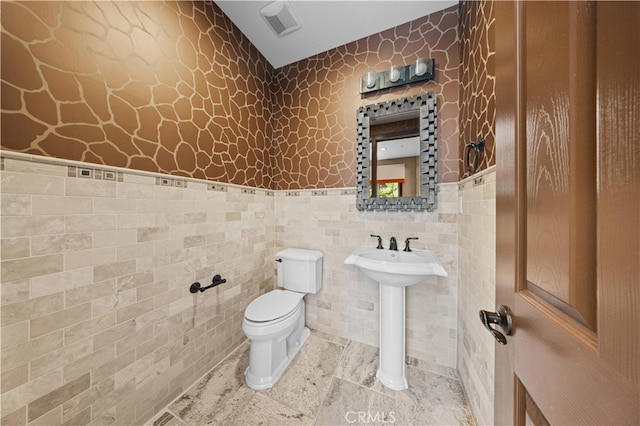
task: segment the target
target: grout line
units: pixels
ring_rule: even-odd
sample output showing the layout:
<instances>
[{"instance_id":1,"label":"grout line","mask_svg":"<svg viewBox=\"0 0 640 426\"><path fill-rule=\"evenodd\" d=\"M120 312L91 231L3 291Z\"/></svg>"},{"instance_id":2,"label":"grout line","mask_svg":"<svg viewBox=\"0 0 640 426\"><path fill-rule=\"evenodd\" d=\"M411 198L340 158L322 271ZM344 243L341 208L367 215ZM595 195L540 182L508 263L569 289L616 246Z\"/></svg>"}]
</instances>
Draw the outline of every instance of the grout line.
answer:
<instances>
[{"instance_id":1,"label":"grout line","mask_svg":"<svg viewBox=\"0 0 640 426\"><path fill-rule=\"evenodd\" d=\"M194 387L199 384L202 379L225 361L230 357L244 345L248 340L246 338L241 341L241 343L226 356L210 369L208 370L191 385L187 388L181 391L179 395L168 403L165 407L160 410L150 419L144 425L152 426L154 421L158 419L164 412L169 412L186 425L189 426L189 424L176 414L168 408L179 399L186 393Z\"/></svg>"},{"instance_id":2,"label":"grout line","mask_svg":"<svg viewBox=\"0 0 640 426\"><path fill-rule=\"evenodd\" d=\"M347 349L351 344L352 340L348 339L346 343L342 348L339 360L335 367L330 380L328 388L318 406L317 412L316 412L314 420L314 425L316 425L319 417L319 415L327 400L328 395L334 383L335 379L340 379L336 375L339 367L342 363L342 361L345 356ZM330 343L333 343L339 346L341 346L336 343L330 341L326 339L322 339Z\"/></svg>"}]
</instances>

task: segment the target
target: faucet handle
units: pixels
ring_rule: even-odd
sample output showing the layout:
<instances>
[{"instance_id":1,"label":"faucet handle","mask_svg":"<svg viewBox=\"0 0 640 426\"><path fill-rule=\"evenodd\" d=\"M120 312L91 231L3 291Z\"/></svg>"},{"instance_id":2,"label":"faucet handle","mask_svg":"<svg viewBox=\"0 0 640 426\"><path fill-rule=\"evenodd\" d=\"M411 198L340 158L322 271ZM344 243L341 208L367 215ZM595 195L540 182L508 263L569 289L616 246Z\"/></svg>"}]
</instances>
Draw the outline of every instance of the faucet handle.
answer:
<instances>
[{"instance_id":1,"label":"faucet handle","mask_svg":"<svg viewBox=\"0 0 640 426\"><path fill-rule=\"evenodd\" d=\"M404 251L406 252L410 252L412 251L410 247L410 240L416 240L420 238L416 237L407 237L405 241L405 246Z\"/></svg>"},{"instance_id":2,"label":"faucet handle","mask_svg":"<svg viewBox=\"0 0 640 426\"><path fill-rule=\"evenodd\" d=\"M372 234L370 236L378 239L378 244L376 248L378 249L382 249L384 248L382 244L382 239L380 235L376 235Z\"/></svg>"}]
</instances>

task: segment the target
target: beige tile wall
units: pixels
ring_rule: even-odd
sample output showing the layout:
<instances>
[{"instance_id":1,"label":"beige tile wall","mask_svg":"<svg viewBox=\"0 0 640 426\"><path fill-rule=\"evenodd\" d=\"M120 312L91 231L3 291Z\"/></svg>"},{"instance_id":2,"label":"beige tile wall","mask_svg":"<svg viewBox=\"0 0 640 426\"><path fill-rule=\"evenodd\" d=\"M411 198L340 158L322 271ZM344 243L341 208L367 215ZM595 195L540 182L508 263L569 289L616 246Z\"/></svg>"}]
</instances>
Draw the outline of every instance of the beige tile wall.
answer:
<instances>
[{"instance_id":1,"label":"beige tile wall","mask_svg":"<svg viewBox=\"0 0 640 426\"><path fill-rule=\"evenodd\" d=\"M413 247L434 250L449 274L448 278L433 277L425 282L407 289L406 298L407 355L420 361L435 369L456 367L457 289L458 283L457 214L457 184L439 184L438 207L437 212L358 212L355 206L354 190L284 191L276 193L276 247L296 246L321 250L324 254L324 284L321 293L307 296L307 321L312 328L335 335L378 346L379 302L378 284L357 271L356 266L343 264L344 259L359 245L373 245L376 241L370 234L383 235L385 249L389 246L389 238L395 235L402 250L405 237L416 236L420 240L411 242Z\"/></svg>"},{"instance_id":2,"label":"beige tile wall","mask_svg":"<svg viewBox=\"0 0 640 426\"><path fill-rule=\"evenodd\" d=\"M478 317L479 309L494 310L495 304L495 261L495 240L496 214L495 209L496 187L495 166L459 183L459 193L462 210L458 216L460 273L458 309L459 320L458 357L458 370L477 424L493 424L494 374L495 348L494 340L481 324Z\"/></svg>"},{"instance_id":3,"label":"beige tile wall","mask_svg":"<svg viewBox=\"0 0 640 426\"><path fill-rule=\"evenodd\" d=\"M116 170L112 181L76 177L78 169L53 158L46 163L30 161L27 155L4 153L1 194L1 275L1 424L21 424L133 424L145 422L245 340L240 325L245 304L273 285L274 196L272 192L163 176L171 186L161 186L159 177ZM226 284L193 296L188 288L195 280L207 285L216 272L228 280ZM90 164L73 164L90 169Z\"/></svg>"},{"instance_id":4,"label":"beige tile wall","mask_svg":"<svg viewBox=\"0 0 640 426\"><path fill-rule=\"evenodd\" d=\"M457 184L440 184L437 213L357 212L354 189L283 191L277 192L115 169L115 181L78 177L80 169L96 166L4 152L2 179L2 296L0 308L2 343L2 424L99 424L134 424L146 421L242 342L241 318L246 305L261 293L274 287L274 253L285 246L319 249L325 254L324 286L320 294L307 296L307 322L312 328L374 345L378 343L378 285L342 262L357 245L375 243L369 234L378 233L385 237L385 247L393 234L400 241L409 236L420 237L412 246L434 250L450 274L448 278L434 278L407 290L407 354L410 362L452 375L456 358L458 262ZM196 279L206 285L216 272L228 279L227 284L194 296L187 289ZM105 177L103 170L94 171L94 176Z\"/></svg>"}]
</instances>

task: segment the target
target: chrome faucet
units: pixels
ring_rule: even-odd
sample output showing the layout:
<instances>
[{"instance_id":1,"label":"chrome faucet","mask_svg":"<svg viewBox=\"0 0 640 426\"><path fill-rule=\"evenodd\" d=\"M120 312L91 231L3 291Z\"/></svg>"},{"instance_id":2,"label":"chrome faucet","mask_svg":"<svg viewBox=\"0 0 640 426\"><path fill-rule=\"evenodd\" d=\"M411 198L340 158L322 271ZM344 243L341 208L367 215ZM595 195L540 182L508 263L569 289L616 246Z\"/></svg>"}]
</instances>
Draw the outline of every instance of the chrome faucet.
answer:
<instances>
[{"instance_id":1,"label":"chrome faucet","mask_svg":"<svg viewBox=\"0 0 640 426\"><path fill-rule=\"evenodd\" d=\"M398 251L396 238L392 236L390 240L390 243L389 250L393 250Z\"/></svg>"}]
</instances>

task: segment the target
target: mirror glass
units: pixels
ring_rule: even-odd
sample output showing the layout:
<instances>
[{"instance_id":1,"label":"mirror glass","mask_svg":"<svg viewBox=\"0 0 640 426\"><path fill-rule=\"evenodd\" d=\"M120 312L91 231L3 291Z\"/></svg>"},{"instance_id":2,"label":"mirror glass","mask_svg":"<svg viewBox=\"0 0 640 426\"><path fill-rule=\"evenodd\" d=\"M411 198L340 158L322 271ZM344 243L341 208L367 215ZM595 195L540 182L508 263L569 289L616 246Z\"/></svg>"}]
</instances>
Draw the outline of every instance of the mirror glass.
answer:
<instances>
[{"instance_id":1,"label":"mirror glass","mask_svg":"<svg viewBox=\"0 0 640 426\"><path fill-rule=\"evenodd\" d=\"M358 210L434 210L436 202L435 198L437 133L436 118L436 102L434 93L429 93L362 107L358 111L358 131L357 152L358 156L357 199Z\"/></svg>"}]
</instances>

